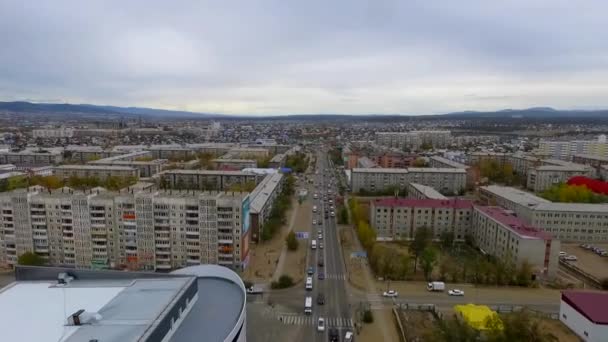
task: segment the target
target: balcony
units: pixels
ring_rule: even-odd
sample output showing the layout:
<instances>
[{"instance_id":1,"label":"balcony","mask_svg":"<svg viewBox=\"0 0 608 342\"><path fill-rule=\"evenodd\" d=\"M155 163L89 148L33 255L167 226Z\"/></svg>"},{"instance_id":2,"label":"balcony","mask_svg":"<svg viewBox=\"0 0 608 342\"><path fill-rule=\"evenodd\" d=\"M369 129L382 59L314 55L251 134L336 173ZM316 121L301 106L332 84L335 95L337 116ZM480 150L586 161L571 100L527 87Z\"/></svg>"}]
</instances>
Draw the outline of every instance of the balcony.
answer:
<instances>
[{"instance_id":1,"label":"balcony","mask_svg":"<svg viewBox=\"0 0 608 342\"><path fill-rule=\"evenodd\" d=\"M37 253L49 253L49 249L48 246L34 246L34 251Z\"/></svg>"},{"instance_id":2,"label":"balcony","mask_svg":"<svg viewBox=\"0 0 608 342\"><path fill-rule=\"evenodd\" d=\"M187 259L186 261L189 266L192 265L200 265L200 260L196 259Z\"/></svg>"},{"instance_id":3,"label":"balcony","mask_svg":"<svg viewBox=\"0 0 608 342\"><path fill-rule=\"evenodd\" d=\"M160 241L156 241L155 246L158 248L170 248L170 243L164 240Z\"/></svg>"},{"instance_id":4,"label":"balcony","mask_svg":"<svg viewBox=\"0 0 608 342\"><path fill-rule=\"evenodd\" d=\"M221 265L230 265L230 266L234 264L234 261L230 260L231 261L222 260L218 260L218 264Z\"/></svg>"},{"instance_id":5,"label":"balcony","mask_svg":"<svg viewBox=\"0 0 608 342\"><path fill-rule=\"evenodd\" d=\"M171 265L172 264L162 263L157 263L156 265L156 269L168 270L172 268Z\"/></svg>"},{"instance_id":6,"label":"balcony","mask_svg":"<svg viewBox=\"0 0 608 342\"><path fill-rule=\"evenodd\" d=\"M218 239L218 244L223 245L229 245L230 248L232 248L233 242L233 240L231 239Z\"/></svg>"},{"instance_id":7,"label":"balcony","mask_svg":"<svg viewBox=\"0 0 608 342\"><path fill-rule=\"evenodd\" d=\"M107 251L93 251L92 255L93 255L94 259L96 257L104 258L107 258L108 255Z\"/></svg>"},{"instance_id":8,"label":"balcony","mask_svg":"<svg viewBox=\"0 0 608 342\"><path fill-rule=\"evenodd\" d=\"M155 253L158 256L162 256L171 255L171 251L169 250L161 250L157 249L156 248Z\"/></svg>"}]
</instances>

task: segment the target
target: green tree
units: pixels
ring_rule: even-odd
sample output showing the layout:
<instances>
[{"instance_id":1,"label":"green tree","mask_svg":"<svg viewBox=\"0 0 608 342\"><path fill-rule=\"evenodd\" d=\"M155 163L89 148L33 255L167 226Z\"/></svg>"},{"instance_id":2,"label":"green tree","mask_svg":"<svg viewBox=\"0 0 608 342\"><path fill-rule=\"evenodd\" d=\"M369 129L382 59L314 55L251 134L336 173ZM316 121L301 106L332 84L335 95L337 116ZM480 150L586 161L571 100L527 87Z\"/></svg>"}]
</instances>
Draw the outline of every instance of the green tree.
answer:
<instances>
[{"instance_id":1,"label":"green tree","mask_svg":"<svg viewBox=\"0 0 608 342\"><path fill-rule=\"evenodd\" d=\"M413 162L413 166L416 167L427 167L428 165L428 163L425 158L419 157L420 158L415 158L417 159Z\"/></svg>"},{"instance_id":2,"label":"green tree","mask_svg":"<svg viewBox=\"0 0 608 342\"><path fill-rule=\"evenodd\" d=\"M278 280L279 281L275 281L271 282L271 288L274 289L281 289L288 288L294 285L293 280L290 276L286 275L281 275Z\"/></svg>"},{"instance_id":3,"label":"green tree","mask_svg":"<svg viewBox=\"0 0 608 342\"><path fill-rule=\"evenodd\" d=\"M366 309L363 314L363 322L366 323L373 323L374 320L372 311L370 309Z\"/></svg>"},{"instance_id":4,"label":"green tree","mask_svg":"<svg viewBox=\"0 0 608 342\"><path fill-rule=\"evenodd\" d=\"M441 233L440 238L442 248L446 249L446 250L450 249L453 245L454 243L455 237L453 232L452 232L445 231Z\"/></svg>"},{"instance_id":5,"label":"green tree","mask_svg":"<svg viewBox=\"0 0 608 342\"><path fill-rule=\"evenodd\" d=\"M341 206L340 208L338 220L339 222L337 223L342 224L348 224L348 212L346 208L347 207Z\"/></svg>"},{"instance_id":6,"label":"green tree","mask_svg":"<svg viewBox=\"0 0 608 342\"><path fill-rule=\"evenodd\" d=\"M45 263L44 259L37 254L36 254L32 252L26 252L24 253L18 257L18 264L20 265L37 266L41 266L45 264Z\"/></svg>"},{"instance_id":7,"label":"green tree","mask_svg":"<svg viewBox=\"0 0 608 342\"><path fill-rule=\"evenodd\" d=\"M532 283L533 269L531 264L526 260L524 260L519 266L517 269L516 274L516 284L520 286L530 286Z\"/></svg>"},{"instance_id":8,"label":"green tree","mask_svg":"<svg viewBox=\"0 0 608 342\"><path fill-rule=\"evenodd\" d=\"M5 178L1 179L0 180L0 192L5 192L9 190L9 181Z\"/></svg>"},{"instance_id":9,"label":"green tree","mask_svg":"<svg viewBox=\"0 0 608 342\"><path fill-rule=\"evenodd\" d=\"M455 315L452 318L439 321L439 329L435 329L428 334L431 336L426 336L425 341L448 342L474 342L479 341L481 337L479 331L473 328L463 320Z\"/></svg>"},{"instance_id":10,"label":"green tree","mask_svg":"<svg viewBox=\"0 0 608 342\"><path fill-rule=\"evenodd\" d=\"M424 273L425 279L429 280L433 270L437 262L438 252L432 247L426 247L420 256L421 267Z\"/></svg>"},{"instance_id":11,"label":"green tree","mask_svg":"<svg viewBox=\"0 0 608 342\"><path fill-rule=\"evenodd\" d=\"M414 256L414 273L416 273L418 260L422 253L427 247L430 243L432 236L432 232L426 227L422 227L415 230L414 240L410 243L409 247L410 251Z\"/></svg>"},{"instance_id":12,"label":"green tree","mask_svg":"<svg viewBox=\"0 0 608 342\"><path fill-rule=\"evenodd\" d=\"M556 337L542 328L538 319L534 318L527 309L519 312L507 314L502 316L502 324L490 324L491 329L487 333L487 341L492 342L528 341L535 342L555 342L559 340Z\"/></svg>"},{"instance_id":13,"label":"green tree","mask_svg":"<svg viewBox=\"0 0 608 342\"><path fill-rule=\"evenodd\" d=\"M288 249L289 250L293 251L297 250L299 243L294 232L292 231L290 231L286 237L286 241Z\"/></svg>"}]
</instances>

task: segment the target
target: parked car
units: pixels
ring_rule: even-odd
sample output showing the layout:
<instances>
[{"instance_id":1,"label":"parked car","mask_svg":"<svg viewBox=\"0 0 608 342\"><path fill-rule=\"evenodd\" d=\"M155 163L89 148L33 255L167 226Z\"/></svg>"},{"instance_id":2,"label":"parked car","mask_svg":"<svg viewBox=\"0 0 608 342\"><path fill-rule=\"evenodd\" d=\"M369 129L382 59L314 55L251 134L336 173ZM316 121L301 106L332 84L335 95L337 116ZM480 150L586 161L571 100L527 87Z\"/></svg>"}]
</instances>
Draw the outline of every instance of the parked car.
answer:
<instances>
[{"instance_id":1,"label":"parked car","mask_svg":"<svg viewBox=\"0 0 608 342\"><path fill-rule=\"evenodd\" d=\"M560 251L559 254L560 257L568 255L567 254L567 253L563 251Z\"/></svg>"},{"instance_id":2,"label":"parked car","mask_svg":"<svg viewBox=\"0 0 608 342\"><path fill-rule=\"evenodd\" d=\"M388 290L390 291L383 292L383 296L386 297L396 297L398 296L398 292L393 290Z\"/></svg>"},{"instance_id":3,"label":"parked car","mask_svg":"<svg viewBox=\"0 0 608 342\"><path fill-rule=\"evenodd\" d=\"M348 331L345 333L344 342L352 342L354 337L354 335L352 331Z\"/></svg>"},{"instance_id":4,"label":"parked car","mask_svg":"<svg viewBox=\"0 0 608 342\"><path fill-rule=\"evenodd\" d=\"M565 257L564 256L564 260L569 261L577 261L577 257L574 255L569 255Z\"/></svg>"},{"instance_id":5,"label":"parked car","mask_svg":"<svg viewBox=\"0 0 608 342\"><path fill-rule=\"evenodd\" d=\"M581 244L580 247L585 249L589 249L590 247L590 245L588 244Z\"/></svg>"},{"instance_id":6,"label":"parked car","mask_svg":"<svg viewBox=\"0 0 608 342\"><path fill-rule=\"evenodd\" d=\"M451 296L464 296L464 291L457 289L451 289L453 290L449 290L448 293Z\"/></svg>"}]
</instances>

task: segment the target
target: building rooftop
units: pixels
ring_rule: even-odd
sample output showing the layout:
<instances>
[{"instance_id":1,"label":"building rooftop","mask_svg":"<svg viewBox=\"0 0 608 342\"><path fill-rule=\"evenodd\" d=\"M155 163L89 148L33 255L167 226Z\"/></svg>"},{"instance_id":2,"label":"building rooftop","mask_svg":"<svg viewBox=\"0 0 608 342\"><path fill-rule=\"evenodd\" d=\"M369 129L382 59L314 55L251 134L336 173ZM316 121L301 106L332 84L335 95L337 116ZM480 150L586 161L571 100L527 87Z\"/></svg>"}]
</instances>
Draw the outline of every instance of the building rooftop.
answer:
<instances>
[{"instance_id":1,"label":"building rooftop","mask_svg":"<svg viewBox=\"0 0 608 342\"><path fill-rule=\"evenodd\" d=\"M429 158L432 159L436 161L454 168L461 169L465 169L469 168L469 166L462 164L446 158L439 156L433 156Z\"/></svg>"},{"instance_id":2,"label":"building rooftop","mask_svg":"<svg viewBox=\"0 0 608 342\"><path fill-rule=\"evenodd\" d=\"M245 292L243 283L235 273L221 266L205 265L184 268L172 274L114 271L99 271L44 267L18 267L16 271L16 281L0 290L0 318L3 323L2 338L7 341L76 342L96 340L105 342L166 341L181 342L192 341L203 336L210 341L231 341L244 322ZM81 325L66 325L67 318L83 308L83 321L88 315L93 320ZM64 285L58 283L57 278L61 272L67 272L75 279ZM171 324L173 318L177 324Z\"/></svg>"},{"instance_id":3,"label":"building rooftop","mask_svg":"<svg viewBox=\"0 0 608 342\"><path fill-rule=\"evenodd\" d=\"M246 163L250 164L252 163L256 163L256 161L251 159L227 159L219 158L217 159L213 159L212 162L217 163Z\"/></svg>"},{"instance_id":4,"label":"building rooftop","mask_svg":"<svg viewBox=\"0 0 608 342\"><path fill-rule=\"evenodd\" d=\"M407 174L409 169L392 168L353 168L351 173L384 173Z\"/></svg>"},{"instance_id":5,"label":"building rooftop","mask_svg":"<svg viewBox=\"0 0 608 342\"><path fill-rule=\"evenodd\" d=\"M253 176L257 174L250 172L239 171L225 170L188 170L176 169L174 170L169 170L161 172L164 174L178 174L207 175L230 176Z\"/></svg>"},{"instance_id":6,"label":"building rooftop","mask_svg":"<svg viewBox=\"0 0 608 342\"><path fill-rule=\"evenodd\" d=\"M521 190L511 187L501 186L495 185L481 186L480 189L490 192L498 196L521 205L534 206L541 203L553 203L550 201L545 199L535 195L535 194Z\"/></svg>"},{"instance_id":7,"label":"building rooftop","mask_svg":"<svg viewBox=\"0 0 608 342\"><path fill-rule=\"evenodd\" d=\"M573 157L577 157L582 158L594 160L606 162L608 162L608 158L596 155L582 154L574 154Z\"/></svg>"},{"instance_id":8,"label":"building rooftop","mask_svg":"<svg viewBox=\"0 0 608 342\"><path fill-rule=\"evenodd\" d=\"M257 212L261 211L271 194L275 191L276 187L280 184L283 175L279 173L273 173L275 174L270 174L263 179L250 194L250 210L253 212Z\"/></svg>"},{"instance_id":9,"label":"building rooftop","mask_svg":"<svg viewBox=\"0 0 608 342\"><path fill-rule=\"evenodd\" d=\"M466 174L466 170L462 168L433 168L430 167L426 168L408 168L409 173L445 173L462 174Z\"/></svg>"},{"instance_id":10,"label":"building rooftop","mask_svg":"<svg viewBox=\"0 0 608 342\"><path fill-rule=\"evenodd\" d=\"M506 210L500 207L484 206L475 206L475 209L485 214L496 221L523 238L542 239L550 239L553 237L548 233L543 231L535 227L528 225L511 211Z\"/></svg>"},{"instance_id":11,"label":"building rooftop","mask_svg":"<svg viewBox=\"0 0 608 342\"><path fill-rule=\"evenodd\" d=\"M58 169L60 170L67 169L90 170L98 170L119 171L133 171L135 168L125 166L105 165L92 165L86 164L88 165L73 164L75 165L61 165L53 167L56 171Z\"/></svg>"},{"instance_id":12,"label":"building rooftop","mask_svg":"<svg viewBox=\"0 0 608 342\"><path fill-rule=\"evenodd\" d=\"M570 165L544 165L536 167L535 170L540 171L552 171L573 172L584 172L588 170L582 165L574 164Z\"/></svg>"},{"instance_id":13,"label":"building rooftop","mask_svg":"<svg viewBox=\"0 0 608 342\"><path fill-rule=\"evenodd\" d=\"M582 212L597 213L599 212L604 213L608 213L608 204L598 204L576 203L558 203L551 202L547 203L541 203L535 206L534 210L543 211L550 211L573 212Z\"/></svg>"},{"instance_id":14,"label":"building rooftop","mask_svg":"<svg viewBox=\"0 0 608 342\"><path fill-rule=\"evenodd\" d=\"M472 208L473 204L472 200L452 199L448 199L444 200L440 199L418 199L396 198L387 198L383 199L374 200L374 204L378 206L407 207L437 208L444 208L463 209Z\"/></svg>"},{"instance_id":15,"label":"building rooftop","mask_svg":"<svg viewBox=\"0 0 608 342\"><path fill-rule=\"evenodd\" d=\"M448 198L440 193L432 187L416 183L410 183L409 185L424 195L429 199L437 199L441 200L448 199Z\"/></svg>"},{"instance_id":16,"label":"building rooftop","mask_svg":"<svg viewBox=\"0 0 608 342\"><path fill-rule=\"evenodd\" d=\"M562 294L561 299L572 307L588 319L596 324L608 325L608 310L605 309L608 307L608 292L582 291L563 291Z\"/></svg>"}]
</instances>

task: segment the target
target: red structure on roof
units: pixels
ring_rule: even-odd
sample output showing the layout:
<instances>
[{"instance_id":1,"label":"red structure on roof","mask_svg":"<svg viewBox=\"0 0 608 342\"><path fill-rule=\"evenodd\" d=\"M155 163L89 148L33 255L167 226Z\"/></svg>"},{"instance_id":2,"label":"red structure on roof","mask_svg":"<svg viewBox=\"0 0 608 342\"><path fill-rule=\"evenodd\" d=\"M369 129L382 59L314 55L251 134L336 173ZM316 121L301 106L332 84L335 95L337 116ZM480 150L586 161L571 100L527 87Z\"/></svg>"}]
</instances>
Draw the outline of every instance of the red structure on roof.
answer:
<instances>
[{"instance_id":1,"label":"red structure on roof","mask_svg":"<svg viewBox=\"0 0 608 342\"><path fill-rule=\"evenodd\" d=\"M588 320L597 324L608 325L608 293L604 292L582 291L564 291L561 296L562 300L588 319Z\"/></svg>"},{"instance_id":2,"label":"red structure on roof","mask_svg":"<svg viewBox=\"0 0 608 342\"><path fill-rule=\"evenodd\" d=\"M604 182L599 180L597 180L582 176L576 176L569 179L567 183L568 185L585 186L590 190L596 193L601 194L608 195L608 182Z\"/></svg>"}]
</instances>

